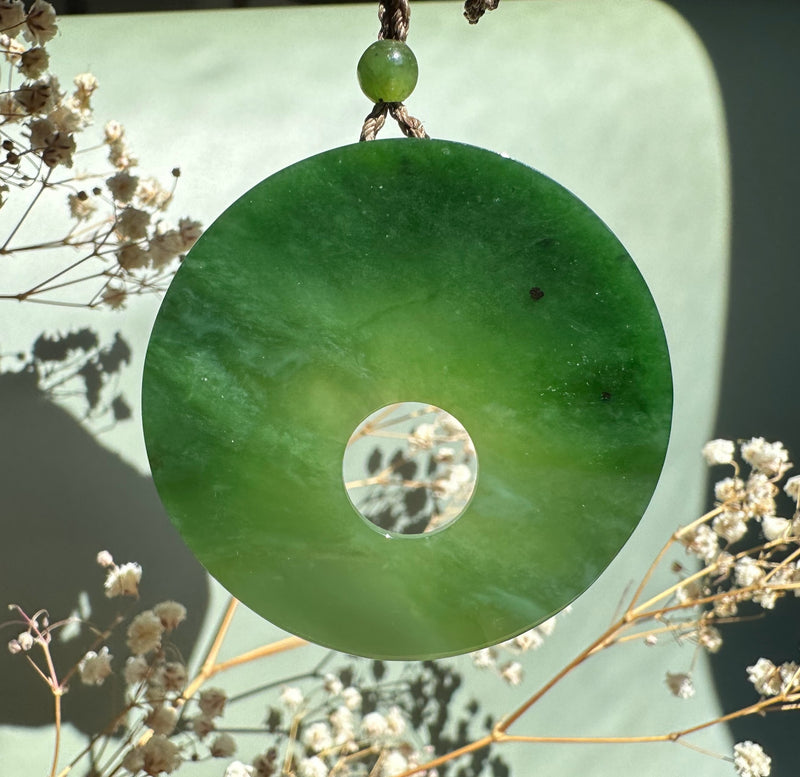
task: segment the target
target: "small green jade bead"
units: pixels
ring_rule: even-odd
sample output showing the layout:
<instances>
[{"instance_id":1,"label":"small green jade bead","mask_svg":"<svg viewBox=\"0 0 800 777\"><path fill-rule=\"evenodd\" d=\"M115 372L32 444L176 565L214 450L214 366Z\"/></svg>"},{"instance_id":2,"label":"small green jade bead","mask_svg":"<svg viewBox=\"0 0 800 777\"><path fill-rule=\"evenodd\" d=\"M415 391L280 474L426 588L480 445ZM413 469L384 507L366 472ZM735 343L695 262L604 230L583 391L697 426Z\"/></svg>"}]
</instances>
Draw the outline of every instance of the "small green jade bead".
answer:
<instances>
[{"instance_id":1,"label":"small green jade bead","mask_svg":"<svg viewBox=\"0 0 800 777\"><path fill-rule=\"evenodd\" d=\"M418 68L417 61L412 51L404 42L398 40L385 39L377 41L368 47L362 55L357 65L357 75L360 86L365 95L374 102L403 102L412 92L418 80Z\"/></svg>"}]
</instances>

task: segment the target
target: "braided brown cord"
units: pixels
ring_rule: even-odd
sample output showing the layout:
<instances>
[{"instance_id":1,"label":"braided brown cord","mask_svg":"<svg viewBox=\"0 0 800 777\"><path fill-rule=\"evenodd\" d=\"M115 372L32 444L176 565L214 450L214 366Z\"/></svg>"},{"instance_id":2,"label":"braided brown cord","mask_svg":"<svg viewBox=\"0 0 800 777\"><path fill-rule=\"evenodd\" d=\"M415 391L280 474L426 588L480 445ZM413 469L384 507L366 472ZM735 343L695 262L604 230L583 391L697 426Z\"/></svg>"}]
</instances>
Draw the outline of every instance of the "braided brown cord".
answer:
<instances>
[{"instance_id":1,"label":"braided brown cord","mask_svg":"<svg viewBox=\"0 0 800 777\"><path fill-rule=\"evenodd\" d=\"M403 103L389 103L379 102L365 119L360 136L360 141L368 141L375 140L379 131L384 126L388 112L396 120L401 130L407 137L424 138L429 138L420 120L410 115Z\"/></svg>"},{"instance_id":2,"label":"braided brown cord","mask_svg":"<svg viewBox=\"0 0 800 777\"><path fill-rule=\"evenodd\" d=\"M403 41L407 38L410 14L409 0L379 0L378 16L381 26L378 36L379 39L393 39Z\"/></svg>"},{"instance_id":3,"label":"braided brown cord","mask_svg":"<svg viewBox=\"0 0 800 777\"><path fill-rule=\"evenodd\" d=\"M465 0L464 9L464 15L470 24L476 24L487 11L495 10L499 4L499 0Z\"/></svg>"},{"instance_id":4,"label":"braided brown cord","mask_svg":"<svg viewBox=\"0 0 800 777\"><path fill-rule=\"evenodd\" d=\"M385 122L388 109L388 104L382 102L378 102L370 113L366 118L363 125L360 137L360 141L368 141L375 140L377 134L383 126Z\"/></svg>"},{"instance_id":5,"label":"braided brown cord","mask_svg":"<svg viewBox=\"0 0 800 777\"><path fill-rule=\"evenodd\" d=\"M429 137L424 128L420 120L409 115L403 103L389 103L389 111L392 116L397 122L402 132L408 137L412 137L428 139Z\"/></svg>"}]
</instances>

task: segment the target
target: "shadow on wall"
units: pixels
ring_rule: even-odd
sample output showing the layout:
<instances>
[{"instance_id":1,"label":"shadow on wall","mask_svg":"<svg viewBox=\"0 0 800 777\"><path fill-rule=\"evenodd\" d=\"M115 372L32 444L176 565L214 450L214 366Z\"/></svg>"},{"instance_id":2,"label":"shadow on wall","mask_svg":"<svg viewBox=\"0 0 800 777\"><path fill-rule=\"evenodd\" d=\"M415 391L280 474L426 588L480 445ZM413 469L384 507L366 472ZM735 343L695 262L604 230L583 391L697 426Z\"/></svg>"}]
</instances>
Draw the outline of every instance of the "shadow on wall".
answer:
<instances>
[{"instance_id":1,"label":"shadow on wall","mask_svg":"<svg viewBox=\"0 0 800 777\"><path fill-rule=\"evenodd\" d=\"M5 456L0 473L0 492L3 498L3 547L0 575L0 607L8 603L19 604L29 615L41 608L47 609L52 623L69 615L77 606L80 592L86 592L91 609L90 622L104 630L118 613L132 615L170 598L187 607L187 619L171 636L171 660L188 660L208 606L209 593L204 571L183 543L164 512L151 479L144 477L102 446L69 413L53 404L40 389L35 373L28 371L0 375L0 427L3 431ZM121 707L124 690L120 672L128 655L123 624L108 642L115 673L102 687L86 686L75 676L62 706L65 720L87 733L101 730ZM4 649L0 651L0 684L4 697L15 701L0 707L0 724L35 726L52 724L53 708L50 691L23 658ZM139 600L105 598L103 587L106 572L96 564L97 551L109 549L118 564L134 560L143 566ZM86 626L78 637L62 644L55 638L53 650L57 670L61 676L88 650L95 638ZM3 640L13 639L20 629L5 626ZM7 612L2 623L14 616Z\"/></svg>"}]
</instances>

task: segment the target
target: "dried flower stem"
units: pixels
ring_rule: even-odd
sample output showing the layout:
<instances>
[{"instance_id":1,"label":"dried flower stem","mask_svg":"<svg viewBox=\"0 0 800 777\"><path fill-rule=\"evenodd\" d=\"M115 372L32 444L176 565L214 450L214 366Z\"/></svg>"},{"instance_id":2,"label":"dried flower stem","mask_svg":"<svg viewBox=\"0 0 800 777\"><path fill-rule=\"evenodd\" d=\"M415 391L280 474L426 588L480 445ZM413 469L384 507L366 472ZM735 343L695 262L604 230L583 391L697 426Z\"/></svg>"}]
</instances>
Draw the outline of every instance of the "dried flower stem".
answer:
<instances>
[{"instance_id":1,"label":"dried flower stem","mask_svg":"<svg viewBox=\"0 0 800 777\"><path fill-rule=\"evenodd\" d=\"M182 695L182 703L191 698L208 679L225 670L248 663L252 661L304 646L308 642L298 637L290 636L259 647L217 664L217 659L223 643L231 624L239 601L232 597L229 602L220 625L199 672L187 686Z\"/></svg>"},{"instance_id":2,"label":"dried flower stem","mask_svg":"<svg viewBox=\"0 0 800 777\"><path fill-rule=\"evenodd\" d=\"M648 568L644 576L638 586L632 598L628 607L628 612L632 609L666 554L673 546L676 541L680 541L681 536L690 530L698 526L706 523L714 517L722 512L723 506L718 506L686 526L682 527L675 531L671 537L667 540Z\"/></svg>"}]
</instances>

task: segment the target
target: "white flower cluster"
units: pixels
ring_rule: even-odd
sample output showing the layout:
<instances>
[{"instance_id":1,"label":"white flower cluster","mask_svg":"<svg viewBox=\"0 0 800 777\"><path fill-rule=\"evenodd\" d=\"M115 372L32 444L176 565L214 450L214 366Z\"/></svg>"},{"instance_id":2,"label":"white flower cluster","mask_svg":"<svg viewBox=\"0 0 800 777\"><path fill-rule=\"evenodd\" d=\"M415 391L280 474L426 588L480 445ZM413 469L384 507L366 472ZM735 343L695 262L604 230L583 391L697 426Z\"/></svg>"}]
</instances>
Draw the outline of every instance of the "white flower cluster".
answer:
<instances>
[{"instance_id":1,"label":"white flower cluster","mask_svg":"<svg viewBox=\"0 0 800 777\"><path fill-rule=\"evenodd\" d=\"M737 743L734 747L734 766L739 777L769 777L771 770L771 758L766 754L761 746L749 740L741 743Z\"/></svg>"},{"instance_id":2,"label":"white flower cluster","mask_svg":"<svg viewBox=\"0 0 800 777\"><path fill-rule=\"evenodd\" d=\"M733 441L717 439L710 442L703 448L703 454L709 464L732 464L736 469L736 475L721 480L715 484L715 497L721 509L709 526L703 523L693 531L684 534L683 541L689 552L699 557L706 563L713 561L720 549L719 543L734 544L746 535L750 520L760 523L762 534L769 541L800 533L800 524L797 519L792 520L776 516L778 487L774 484L791 466L788 460L788 452L780 442L768 442L759 436L742 443L740 447L741 458L752 468L746 480L738 477L738 464L734 461L735 447ZM787 481L783 490L796 501L800 495L800 479L796 476Z\"/></svg>"},{"instance_id":3,"label":"white flower cluster","mask_svg":"<svg viewBox=\"0 0 800 777\"><path fill-rule=\"evenodd\" d=\"M537 626L495 646L482 649L471 653L473 664L480 669L490 669L496 671L499 677L510 685L515 686L519 685L524 678L524 670L520 662L512 657L528 651L538 649L553 632L556 626L556 619L571 612L572 607L568 605L560 613L549 618Z\"/></svg>"},{"instance_id":4,"label":"white flower cluster","mask_svg":"<svg viewBox=\"0 0 800 777\"><path fill-rule=\"evenodd\" d=\"M101 685L106 678L112 673L111 662L113 657L109 652L108 647L103 646L99 653L92 651L88 651L84 656L79 663L79 674L83 683L89 685Z\"/></svg>"},{"instance_id":5,"label":"white flower cluster","mask_svg":"<svg viewBox=\"0 0 800 777\"><path fill-rule=\"evenodd\" d=\"M796 692L800 689L800 681L798 677L800 666L793 662L786 662L777 666L767 659L762 657L753 665L747 667L748 680L752 682L757 692L764 697L776 696L783 693Z\"/></svg>"},{"instance_id":6,"label":"white flower cluster","mask_svg":"<svg viewBox=\"0 0 800 777\"><path fill-rule=\"evenodd\" d=\"M363 696L357 687L343 684L341 676L326 674L322 679L321 687L307 693L297 686L287 685L280 690L280 707L292 719L291 728L297 731L296 741L288 745L292 771L299 777L327 777L334 774L354 774L347 764L350 757L361 759L370 754L374 764L363 772L379 777L393 777L431 758L428 750L417 751L406 738L409 728L405 712L398 705L362 712ZM226 777L256 777L276 774L277 750L271 749L248 764L236 760L229 768ZM272 709L279 726L282 718L279 710ZM429 777L436 777L435 772L429 772ZM319 700L320 691L325 697Z\"/></svg>"},{"instance_id":7,"label":"white flower cluster","mask_svg":"<svg viewBox=\"0 0 800 777\"><path fill-rule=\"evenodd\" d=\"M105 125L104 141L114 173L110 176L81 174L56 182L50 174L55 167L71 168L78 149L78 136L93 123L92 98L99 85L95 76L87 72L74 77L71 92L62 89L58 78L50 72L50 58L45 46L58 32L54 6L43 0L35 0L26 11L23 0L0 0L0 55L10 66L8 84L0 96L0 128L3 136L0 157L0 208L11 190L39 186L44 198L34 197L34 204L59 192L65 194L69 215L82 229L73 229L67 240L50 239L43 233L40 246L26 246L26 250L38 247L52 249L69 245L71 250L85 249L86 255L71 268L44 276L58 278L58 283L42 282L17 295L20 300L57 291L62 295L77 282L102 277L105 285L85 304L92 307L103 303L112 308L121 308L131 293L142 294L160 290L159 282L168 279L177 267L177 263L202 233L198 222L184 217L174 229L166 226L158 215L170 205L179 169L173 170L173 187L165 188L155 178L141 178L130 171L139 162L128 147L123 126L113 120ZM15 254L16 246L6 242L6 254ZM86 271L90 260L97 264L97 272ZM107 257L116 256L116 265L108 266ZM21 224L11 228L10 239ZM96 185L85 184L96 178Z\"/></svg>"},{"instance_id":8,"label":"white flower cluster","mask_svg":"<svg viewBox=\"0 0 800 777\"><path fill-rule=\"evenodd\" d=\"M223 716L227 700L227 695L223 689L213 687L202 690L198 699L199 714L191 720L192 729L198 738L202 740L212 732L216 730L216 719ZM221 758L233 756L237 749L235 740L228 732L219 732L209 744L209 752L212 757Z\"/></svg>"},{"instance_id":9,"label":"white flower cluster","mask_svg":"<svg viewBox=\"0 0 800 777\"><path fill-rule=\"evenodd\" d=\"M718 576L717 583L730 579L735 584L729 595L716 597L713 609L719 618L736 615L738 602L751 599L765 609L773 609L778 598L789 590L800 596L800 564L796 561L774 562L772 548L782 544L796 544L800 538L800 512L796 509L791 519L777 515L778 483L790 467L788 452L780 442L768 442L758 436L741 443L739 448L742 460L751 467L747 478L739 476L739 464L734 460L735 444L728 440L713 440L704 447L703 455L710 464L732 464L735 470L734 476L719 480L714 487L717 506L709 523L701 523L678 534L687 552L699 558ZM766 545L765 551L754 554L733 554L726 549L743 539L754 524L758 526ZM676 598L680 603L712 593L703 580L694 583L695 590L679 590ZM800 475L786 480L783 491L796 502L800 499Z\"/></svg>"},{"instance_id":10,"label":"white flower cluster","mask_svg":"<svg viewBox=\"0 0 800 777\"><path fill-rule=\"evenodd\" d=\"M137 745L128 750L122 761L122 766L132 774L136 774L142 771L149 775L169 774L177 770L183 760L178 745L163 734L155 734L143 745Z\"/></svg>"}]
</instances>

